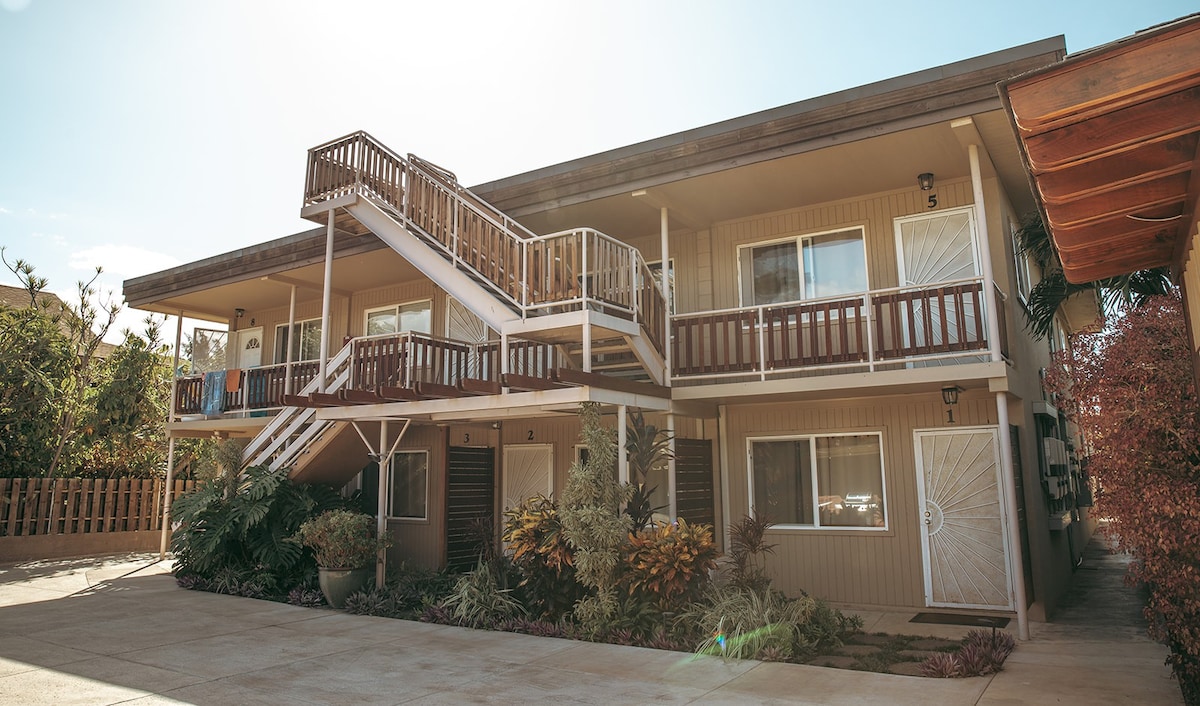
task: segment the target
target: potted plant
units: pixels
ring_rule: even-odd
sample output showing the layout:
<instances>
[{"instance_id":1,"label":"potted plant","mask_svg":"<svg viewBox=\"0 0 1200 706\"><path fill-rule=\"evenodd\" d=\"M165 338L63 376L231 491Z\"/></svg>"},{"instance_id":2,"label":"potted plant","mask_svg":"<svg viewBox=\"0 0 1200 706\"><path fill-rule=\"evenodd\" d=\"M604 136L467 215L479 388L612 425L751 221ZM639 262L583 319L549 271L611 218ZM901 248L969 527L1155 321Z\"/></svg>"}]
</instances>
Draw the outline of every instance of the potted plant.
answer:
<instances>
[{"instance_id":1,"label":"potted plant","mask_svg":"<svg viewBox=\"0 0 1200 706\"><path fill-rule=\"evenodd\" d=\"M391 545L387 537L376 537L375 518L367 514L340 509L328 511L302 524L298 536L301 542L314 550L319 570L319 584L328 603L335 608L343 608L347 597L361 588L374 574L374 567L378 552Z\"/></svg>"}]
</instances>

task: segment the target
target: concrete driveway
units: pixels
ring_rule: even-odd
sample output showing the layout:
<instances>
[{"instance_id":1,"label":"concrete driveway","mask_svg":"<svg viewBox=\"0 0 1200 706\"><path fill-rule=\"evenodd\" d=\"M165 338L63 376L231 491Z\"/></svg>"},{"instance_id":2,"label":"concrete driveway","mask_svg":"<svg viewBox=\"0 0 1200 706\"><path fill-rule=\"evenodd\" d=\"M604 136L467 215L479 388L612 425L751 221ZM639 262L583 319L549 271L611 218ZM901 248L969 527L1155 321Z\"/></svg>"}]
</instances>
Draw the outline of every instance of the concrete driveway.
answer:
<instances>
[{"instance_id":1,"label":"concrete driveway","mask_svg":"<svg viewBox=\"0 0 1200 706\"><path fill-rule=\"evenodd\" d=\"M677 703L768 704L1180 704L1179 690L1163 663L1165 649L1137 635L1075 628L1022 643L999 675L957 680L936 680L798 665L697 659L685 654L366 617L179 589L164 567L146 555L43 562L0 568L0 704L426 704L554 702L609 704ZM903 632L925 634L946 626L910 625L898 614L865 614L869 630L904 624Z\"/></svg>"}]
</instances>

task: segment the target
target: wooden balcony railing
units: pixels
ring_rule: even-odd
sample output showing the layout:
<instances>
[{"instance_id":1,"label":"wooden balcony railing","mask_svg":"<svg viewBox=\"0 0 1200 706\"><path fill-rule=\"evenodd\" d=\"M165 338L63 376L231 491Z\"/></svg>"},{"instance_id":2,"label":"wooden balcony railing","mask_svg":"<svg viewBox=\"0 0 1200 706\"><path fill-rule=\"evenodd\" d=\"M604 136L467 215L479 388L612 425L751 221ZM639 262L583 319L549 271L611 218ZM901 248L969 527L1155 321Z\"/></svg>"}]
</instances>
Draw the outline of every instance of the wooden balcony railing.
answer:
<instances>
[{"instance_id":1,"label":"wooden balcony railing","mask_svg":"<svg viewBox=\"0 0 1200 706\"><path fill-rule=\"evenodd\" d=\"M457 183L454 174L411 155L404 159L362 131L309 150L304 204L308 206L354 194L369 198L406 226L425 235L429 245L441 251L453 265L469 273L523 317L573 310L597 309L637 322L660 353L666 336L666 302L638 249L597 231L583 228L539 237Z\"/></svg>"},{"instance_id":2,"label":"wooden balcony railing","mask_svg":"<svg viewBox=\"0 0 1200 706\"><path fill-rule=\"evenodd\" d=\"M279 364L231 372L239 377L233 390L227 380L228 370L209 375L201 374L176 378L175 415L196 415L205 413L206 392L213 396L214 404L210 405L209 411L225 414L240 413L282 407L289 374L291 378L290 390L299 390L318 375L319 368L318 361L305 361L290 364ZM219 386L219 390L213 391L212 386Z\"/></svg>"},{"instance_id":3,"label":"wooden balcony railing","mask_svg":"<svg viewBox=\"0 0 1200 706\"><path fill-rule=\"evenodd\" d=\"M680 378L712 378L753 374L765 379L769 374L810 369L853 367L874 370L875 364L943 360L991 354L987 331L988 308L983 299L983 279L978 278L932 285L875 290L861 295L673 316L673 374ZM996 312L1000 332L999 353L1007 357L1007 335L1003 313L1003 293L998 290L989 309Z\"/></svg>"}]
</instances>

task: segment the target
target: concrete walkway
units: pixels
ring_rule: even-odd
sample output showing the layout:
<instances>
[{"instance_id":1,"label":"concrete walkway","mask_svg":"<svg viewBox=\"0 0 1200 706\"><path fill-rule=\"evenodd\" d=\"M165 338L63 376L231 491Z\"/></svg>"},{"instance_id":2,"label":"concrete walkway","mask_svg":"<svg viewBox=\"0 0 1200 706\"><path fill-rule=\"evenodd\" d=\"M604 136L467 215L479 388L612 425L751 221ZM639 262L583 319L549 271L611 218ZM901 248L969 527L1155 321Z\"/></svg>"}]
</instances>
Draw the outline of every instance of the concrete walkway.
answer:
<instances>
[{"instance_id":1,"label":"concrete walkway","mask_svg":"<svg viewBox=\"0 0 1200 706\"><path fill-rule=\"evenodd\" d=\"M1109 624L1108 616L1082 615L1057 624L1034 624L1034 640L1020 644L999 675L950 681L797 665L696 659L684 654L367 617L179 589L155 557L133 555L0 566L0 704L429 704L550 702L612 704L672 703L773 704L1180 704L1179 688L1163 665L1166 650L1126 624ZM864 613L868 630L955 637L965 628L907 623L908 614ZM1094 579L1121 569L1101 555Z\"/></svg>"}]
</instances>

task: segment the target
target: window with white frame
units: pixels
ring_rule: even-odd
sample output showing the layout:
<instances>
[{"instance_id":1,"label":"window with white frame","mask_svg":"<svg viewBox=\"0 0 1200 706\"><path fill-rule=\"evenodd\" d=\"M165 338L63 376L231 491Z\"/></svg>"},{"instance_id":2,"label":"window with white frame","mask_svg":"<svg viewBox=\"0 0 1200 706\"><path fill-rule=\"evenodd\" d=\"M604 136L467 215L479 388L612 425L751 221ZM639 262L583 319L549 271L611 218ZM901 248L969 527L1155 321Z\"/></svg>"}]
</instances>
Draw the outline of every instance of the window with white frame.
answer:
<instances>
[{"instance_id":1,"label":"window with white frame","mask_svg":"<svg viewBox=\"0 0 1200 706\"><path fill-rule=\"evenodd\" d=\"M1010 221L1010 231L1014 256L1015 272L1018 296L1022 302L1027 302L1034 283L1032 272L1033 266L1030 255L1022 251L1018 234L1020 229L1019 224Z\"/></svg>"},{"instance_id":2,"label":"window with white frame","mask_svg":"<svg viewBox=\"0 0 1200 706\"><path fill-rule=\"evenodd\" d=\"M294 343L294 356L293 361L307 361L319 359L322 327L320 318L295 322ZM286 324L276 325L275 340L274 363L285 363L288 359L288 334L289 326Z\"/></svg>"},{"instance_id":3,"label":"window with white frame","mask_svg":"<svg viewBox=\"0 0 1200 706\"><path fill-rule=\"evenodd\" d=\"M813 299L867 291L866 254L862 227L800 236L777 241L739 247L738 254L742 306L755 306L807 299Z\"/></svg>"},{"instance_id":4,"label":"window with white frame","mask_svg":"<svg viewBox=\"0 0 1200 706\"><path fill-rule=\"evenodd\" d=\"M372 309L366 311L365 336L412 331L428 334L432 332L431 323L431 300L420 301Z\"/></svg>"},{"instance_id":5,"label":"window with white frame","mask_svg":"<svg viewBox=\"0 0 1200 706\"><path fill-rule=\"evenodd\" d=\"M398 519L427 519L428 455L427 451L399 451L393 455L389 482L390 488L388 508L388 517Z\"/></svg>"},{"instance_id":6,"label":"window with white frame","mask_svg":"<svg viewBox=\"0 0 1200 706\"><path fill-rule=\"evenodd\" d=\"M755 517L765 516L777 526L801 528L850 528L885 529L887 525L883 471L881 433L819 435L779 438L749 440L749 482Z\"/></svg>"}]
</instances>

